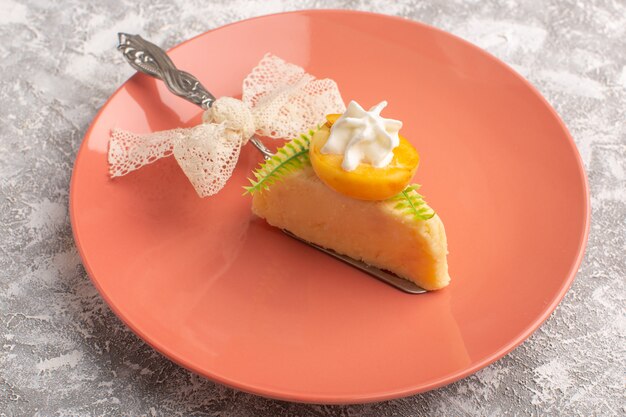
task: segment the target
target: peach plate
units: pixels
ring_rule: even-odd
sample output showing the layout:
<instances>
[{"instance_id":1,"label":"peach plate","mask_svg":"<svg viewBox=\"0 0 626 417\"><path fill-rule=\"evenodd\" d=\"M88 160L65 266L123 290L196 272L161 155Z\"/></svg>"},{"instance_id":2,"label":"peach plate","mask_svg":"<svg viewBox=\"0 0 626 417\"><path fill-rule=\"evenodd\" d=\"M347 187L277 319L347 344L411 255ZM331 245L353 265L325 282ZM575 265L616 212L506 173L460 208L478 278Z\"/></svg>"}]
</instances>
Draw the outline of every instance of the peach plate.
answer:
<instances>
[{"instance_id":1,"label":"peach plate","mask_svg":"<svg viewBox=\"0 0 626 417\"><path fill-rule=\"evenodd\" d=\"M445 222L449 241L449 264L453 282L446 290L416 296L404 294L282 234L251 214L249 197L242 197L242 186L261 157L250 145L244 148L234 175L220 195L200 200L172 158L163 160L114 181L108 178L106 154L110 128L119 127L143 133L198 123L200 109L170 94L161 82L136 74L117 91L103 107L85 137L76 160L71 185L70 208L75 239L89 276L115 313L146 342L178 364L218 382L264 396L302 402L347 403L386 400L437 388L466 376L502 357L522 342L549 316L570 286L581 261L589 228L589 201L586 177L574 143L557 114L531 85L504 64L478 48L454 36L422 24L393 17L349 11L304 11L250 19L210 31L172 49L169 54L178 66L194 74L216 95L239 96L243 78L267 51L306 68L312 75L336 79L344 97L370 106L385 98L390 104L384 115L404 121L403 133L419 150L422 161L415 180L423 185L422 191Z\"/></svg>"}]
</instances>

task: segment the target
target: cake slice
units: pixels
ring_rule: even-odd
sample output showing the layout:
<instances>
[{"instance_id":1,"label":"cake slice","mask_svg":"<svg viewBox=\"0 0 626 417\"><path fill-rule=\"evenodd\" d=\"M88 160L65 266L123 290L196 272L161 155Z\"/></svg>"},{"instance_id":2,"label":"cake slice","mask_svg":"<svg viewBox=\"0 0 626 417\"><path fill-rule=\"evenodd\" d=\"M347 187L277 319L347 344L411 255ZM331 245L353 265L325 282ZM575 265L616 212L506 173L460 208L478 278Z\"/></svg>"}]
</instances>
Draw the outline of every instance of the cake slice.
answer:
<instances>
[{"instance_id":1,"label":"cake slice","mask_svg":"<svg viewBox=\"0 0 626 417\"><path fill-rule=\"evenodd\" d=\"M281 179L262 191L253 194L252 211L273 226L287 230L304 239L379 268L388 270L399 276L412 281L424 289L433 290L445 287L450 282L447 263L447 242L443 223L436 214L426 220L418 218L409 212L397 209L397 200L374 201L360 200L343 195L330 188L319 179L310 165L306 164L283 175Z\"/></svg>"},{"instance_id":2,"label":"cake slice","mask_svg":"<svg viewBox=\"0 0 626 417\"><path fill-rule=\"evenodd\" d=\"M348 105L345 113L328 115L326 124L314 131L288 142L254 172L255 179L245 190L253 195L252 211L271 225L288 231L302 239L407 279L427 290L441 289L449 284L446 234L442 221L417 192L418 185L410 184L419 164L419 153L399 132L402 122L380 116L380 112L387 105L384 101L366 111L354 101Z\"/></svg>"}]
</instances>

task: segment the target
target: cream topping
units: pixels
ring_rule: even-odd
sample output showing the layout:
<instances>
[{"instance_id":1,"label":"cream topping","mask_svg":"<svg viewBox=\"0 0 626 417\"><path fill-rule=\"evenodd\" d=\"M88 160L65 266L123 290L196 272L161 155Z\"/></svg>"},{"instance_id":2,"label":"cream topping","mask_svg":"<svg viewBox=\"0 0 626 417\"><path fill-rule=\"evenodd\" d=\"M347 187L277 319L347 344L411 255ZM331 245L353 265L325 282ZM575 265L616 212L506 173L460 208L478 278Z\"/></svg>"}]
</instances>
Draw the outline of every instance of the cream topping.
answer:
<instances>
[{"instance_id":1,"label":"cream topping","mask_svg":"<svg viewBox=\"0 0 626 417\"><path fill-rule=\"evenodd\" d=\"M361 163L368 163L377 168L381 168L387 166L393 158L393 149L399 145L399 138L398 133L402 125L401 121L381 117L380 112L389 104L384 100L366 112L356 101L351 101L344 112L331 127L329 138L320 151L324 154L338 154L343 155L342 168L347 171L353 171Z\"/></svg>"}]
</instances>

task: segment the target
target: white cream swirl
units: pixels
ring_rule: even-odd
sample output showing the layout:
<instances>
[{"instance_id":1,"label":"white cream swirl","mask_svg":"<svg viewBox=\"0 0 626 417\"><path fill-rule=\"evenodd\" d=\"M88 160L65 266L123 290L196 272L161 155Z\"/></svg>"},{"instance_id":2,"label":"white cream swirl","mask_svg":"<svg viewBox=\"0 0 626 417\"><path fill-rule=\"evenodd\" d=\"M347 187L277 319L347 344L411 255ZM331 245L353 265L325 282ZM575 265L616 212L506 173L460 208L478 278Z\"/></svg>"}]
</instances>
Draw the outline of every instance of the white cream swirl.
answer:
<instances>
[{"instance_id":1,"label":"white cream swirl","mask_svg":"<svg viewBox=\"0 0 626 417\"><path fill-rule=\"evenodd\" d=\"M382 118L379 113L388 105L384 100L366 112L356 101L351 101L344 112L331 127L330 136L321 150L321 154L343 154L342 168L347 171L353 171L361 163L368 163L377 168L381 168L387 166L393 158L393 149L399 145L399 139L398 132L402 126L402 121Z\"/></svg>"}]
</instances>

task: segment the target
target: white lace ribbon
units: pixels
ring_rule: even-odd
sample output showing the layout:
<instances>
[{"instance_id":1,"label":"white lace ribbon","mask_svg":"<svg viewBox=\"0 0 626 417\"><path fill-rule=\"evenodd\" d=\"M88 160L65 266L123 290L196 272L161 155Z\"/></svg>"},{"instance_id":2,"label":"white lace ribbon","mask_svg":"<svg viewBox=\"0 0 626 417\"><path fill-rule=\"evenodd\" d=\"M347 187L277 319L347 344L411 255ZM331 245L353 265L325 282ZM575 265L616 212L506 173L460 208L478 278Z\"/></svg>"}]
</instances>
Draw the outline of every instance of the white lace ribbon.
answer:
<instances>
[{"instance_id":1,"label":"white lace ribbon","mask_svg":"<svg viewBox=\"0 0 626 417\"><path fill-rule=\"evenodd\" d=\"M203 115L203 124L190 128L180 128L146 134L137 134L119 129L113 129L110 140L108 158L111 177L122 176L164 157L174 155L177 161L197 192L202 197L213 195L222 189L234 170L241 148L254 134L274 138L292 138L323 122L326 114L345 112L345 106L335 82L329 79L318 80L297 66L268 53L244 80L242 100L226 97L218 98Z\"/></svg>"}]
</instances>

